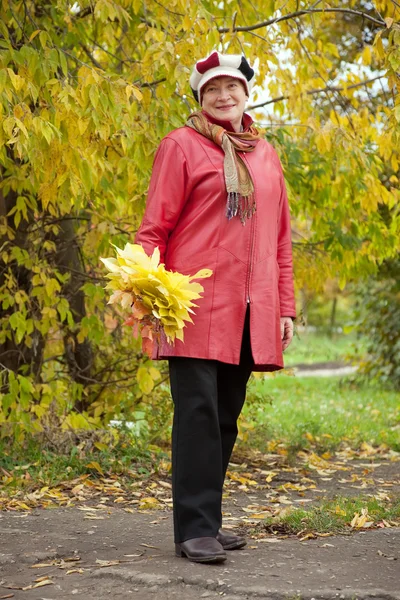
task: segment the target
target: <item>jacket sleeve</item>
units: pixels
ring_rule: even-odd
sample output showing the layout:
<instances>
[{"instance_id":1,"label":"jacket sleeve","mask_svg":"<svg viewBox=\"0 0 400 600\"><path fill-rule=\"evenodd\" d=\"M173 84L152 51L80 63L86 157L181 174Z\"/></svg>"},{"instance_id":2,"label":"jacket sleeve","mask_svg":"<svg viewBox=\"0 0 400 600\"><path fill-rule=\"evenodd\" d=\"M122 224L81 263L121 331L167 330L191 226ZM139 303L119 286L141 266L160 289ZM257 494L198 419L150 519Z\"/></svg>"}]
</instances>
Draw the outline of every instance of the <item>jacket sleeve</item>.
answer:
<instances>
[{"instance_id":1,"label":"jacket sleeve","mask_svg":"<svg viewBox=\"0 0 400 600\"><path fill-rule=\"evenodd\" d=\"M279 166L281 190L278 221L278 231L277 260L279 267L279 284L278 284L280 303L280 316L296 318L296 309L294 292L293 271L292 243L291 236L290 213L287 192L283 171L278 155L276 153L276 158Z\"/></svg>"},{"instance_id":2,"label":"jacket sleeve","mask_svg":"<svg viewBox=\"0 0 400 600\"><path fill-rule=\"evenodd\" d=\"M147 254L151 255L157 245L160 251L160 262L164 262L169 235L175 227L189 194L189 176L186 158L179 144L174 140L167 137L162 140L157 150L153 164L144 216L141 224L135 236L135 243L141 244Z\"/></svg>"}]
</instances>

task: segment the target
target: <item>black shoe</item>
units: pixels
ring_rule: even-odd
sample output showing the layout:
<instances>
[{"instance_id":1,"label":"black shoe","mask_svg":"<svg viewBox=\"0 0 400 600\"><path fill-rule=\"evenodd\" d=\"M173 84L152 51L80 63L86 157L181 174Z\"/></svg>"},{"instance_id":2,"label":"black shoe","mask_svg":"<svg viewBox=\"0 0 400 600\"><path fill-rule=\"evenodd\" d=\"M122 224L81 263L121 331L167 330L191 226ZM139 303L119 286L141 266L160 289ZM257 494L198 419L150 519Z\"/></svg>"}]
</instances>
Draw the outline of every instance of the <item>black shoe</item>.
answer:
<instances>
[{"instance_id":1,"label":"black shoe","mask_svg":"<svg viewBox=\"0 0 400 600\"><path fill-rule=\"evenodd\" d=\"M176 556L185 557L194 562L209 563L224 562L227 557L224 549L217 539L213 537L202 537L198 538L193 538L180 543L175 543L175 550Z\"/></svg>"},{"instance_id":2,"label":"black shoe","mask_svg":"<svg viewBox=\"0 0 400 600\"><path fill-rule=\"evenodd\" d=\"M244 547L247 543L243 537L232 534L221 529L220 528L216 537L217 541L221 544L224 550L233 550L238 549Z\"/></svg>"}]
</instances>

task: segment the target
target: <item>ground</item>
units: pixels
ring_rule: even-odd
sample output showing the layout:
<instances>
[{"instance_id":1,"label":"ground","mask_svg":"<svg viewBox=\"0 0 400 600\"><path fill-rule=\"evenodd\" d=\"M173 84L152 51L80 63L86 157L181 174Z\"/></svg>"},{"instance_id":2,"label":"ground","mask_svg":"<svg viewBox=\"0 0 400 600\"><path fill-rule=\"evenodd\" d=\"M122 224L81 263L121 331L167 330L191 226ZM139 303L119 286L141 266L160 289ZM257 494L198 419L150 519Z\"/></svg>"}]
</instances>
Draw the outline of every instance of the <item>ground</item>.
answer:
<instances>
[{"instance_id":1,"label":"ground","mask_svg":"<svg viewBox=\"0 0 400 600\"><path fill-rule=\"evenodd\" d=\"M227 561L219 565L199 565L175 556L172 534L172 508L170 462L163 459L143 469L133 462L118 473L118 464L83 455L78 457L86 469L74 471L62 461L47 470L39 459L22 457L15 464L10 460L1 468L4 493L0 493L0 600L67 600L74 596L84 600L122 599L187 600L222 597L226 600L400 600L400 455L398 451L398 422L395 397L380 398L381 393L369 387L361 393L348 387L330 389L327 383L296 389L300 383L288 377L286 397L278 379L272 381L278 398L266 418L272 434L278 433L280 421L290 424L294 398L297 407L303 396L307 399L296 418L293 436L284 442L276 434L265 447L266 454L238 446L230 463L225 484L223 510L224 527L244 534L249 544L241 550L229 552ZM356 445L353 433L367 422L370 426ZM378 433L392 431L392 446L382 442ZM331 403L321 404L321 397L328 392ZM320 430L312 425L323 421L322 416L328 420ZM254 437L256 430L249 428L249 435Z\"/></svg>"},{"instance_id":2,"label":"ground","mask_svg":"<svg viewBox=\"0 0 400 600\"><path fill-rule=\"evenodd\" d=\"M174 555L169 480L164 481L165 496L158 496L157 510L139 510L138 492L110 497L95 493L81 501L76 495L74 506L23 510L15 504L16 510L0 511L0 599L65 600L74 596L87 600L118 599L191 600L203 598L290 600L332 599L361 600L400 600L400 528L381 523L374 529L348 530L345 535L299 532L297 536L276 528L265 529L260 511L282 510L291 505L313 506L321 503L321 497L334 499L342 494L376 496L400 491L400 463L395 456L373 457L333 463L329 473L321 464L310 470L311 460L298 467L280 469L268 485L259 484L274 464L266 465L266 471L254 465L247 465L252 478L241 475L243 481L237 481L235 465L231 465L224 502L224 526L247 534L248 544L243 550L228 552L228 561L219 565L197 565ZM303 490L305 478L311 480L317 485ZM258 485L248 483L258 479Z\"/></svg>"}]
</instances>

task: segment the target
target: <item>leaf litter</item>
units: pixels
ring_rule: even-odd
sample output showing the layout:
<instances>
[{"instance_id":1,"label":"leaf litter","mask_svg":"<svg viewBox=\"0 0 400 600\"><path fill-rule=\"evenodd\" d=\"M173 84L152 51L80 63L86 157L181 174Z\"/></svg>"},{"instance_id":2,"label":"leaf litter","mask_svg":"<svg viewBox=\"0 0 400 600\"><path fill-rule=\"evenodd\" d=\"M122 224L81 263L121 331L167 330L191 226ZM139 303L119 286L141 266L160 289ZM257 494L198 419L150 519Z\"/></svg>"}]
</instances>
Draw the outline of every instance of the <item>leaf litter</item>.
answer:
<instances>
[{"instance_id":1,"label":"leaf litter","mask_svg":"<svg viewBox=\"0 0 400 600\"><path fill-rule=\"evenodd\" d=\"M224 526L232 527L243 526L258 538L274 535L286 536L294 533L292 528L279 522L295 512L300 506L302 510L307 506L311 509L329 495L330 490L353 488L364 492L370 490L369 496L383 505L391 502L390 489L400 490L400 473L390 479L379 477L380 470L400 460L400 454L382 445L376 448L364 442L358 451L350 448L343 448L334 454L326 453L320 456L314 451L299 451L294 459L289 460L286 448L274 445L274 451L267 454L252 450L236 452L227 472L224 491L224 501L233 501L235 512L224 512ZM1 479L0 510L28 513L34 508L75 507L81 511L83 520L104 520L110 517L113 508L118 506L128 513L146 513L171 511L172 505L170 471L170 462L160 461L155 472L144 475L132 468L122 474L106 472L98 462L92 461L86 465L91 471L52 487L34 479L28 472L29 465L17 466L13 471L2 469L3 475ZM349 530L400 526L398 521L384 518L377 520L364 507L352 514L347 523ZM312 539L330 533L306 530L297 535L300 540ZM345 518L346 511L338 504L333 510L334 516Z\"/></svg>"}]
</instances>

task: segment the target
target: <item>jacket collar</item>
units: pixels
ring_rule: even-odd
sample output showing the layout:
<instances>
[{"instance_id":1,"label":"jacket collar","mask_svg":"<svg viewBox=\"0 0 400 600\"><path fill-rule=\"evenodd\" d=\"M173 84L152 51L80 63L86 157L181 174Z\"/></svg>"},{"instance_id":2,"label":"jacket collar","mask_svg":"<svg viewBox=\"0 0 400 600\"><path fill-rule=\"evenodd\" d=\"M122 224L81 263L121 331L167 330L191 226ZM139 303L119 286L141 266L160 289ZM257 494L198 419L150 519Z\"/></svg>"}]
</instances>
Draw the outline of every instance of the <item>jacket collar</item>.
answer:
<instances>
[{"instance_id":1,"label":"jacket collar","mask_svg":"<svg viewBox=\"0 0 400 600\"><path fill-rule=\"evenodd\" d=\"M209 120L208 121L214 124L222 126L225 130L233 132L234 130L231 121L220 120L213 117L206 112L207 111L201 110L205 117ZM253 120L251 116L247 113L243 113L242 122L243 132L248 131L249 127L253 124Z\"/></svg>"}]
</instances>

